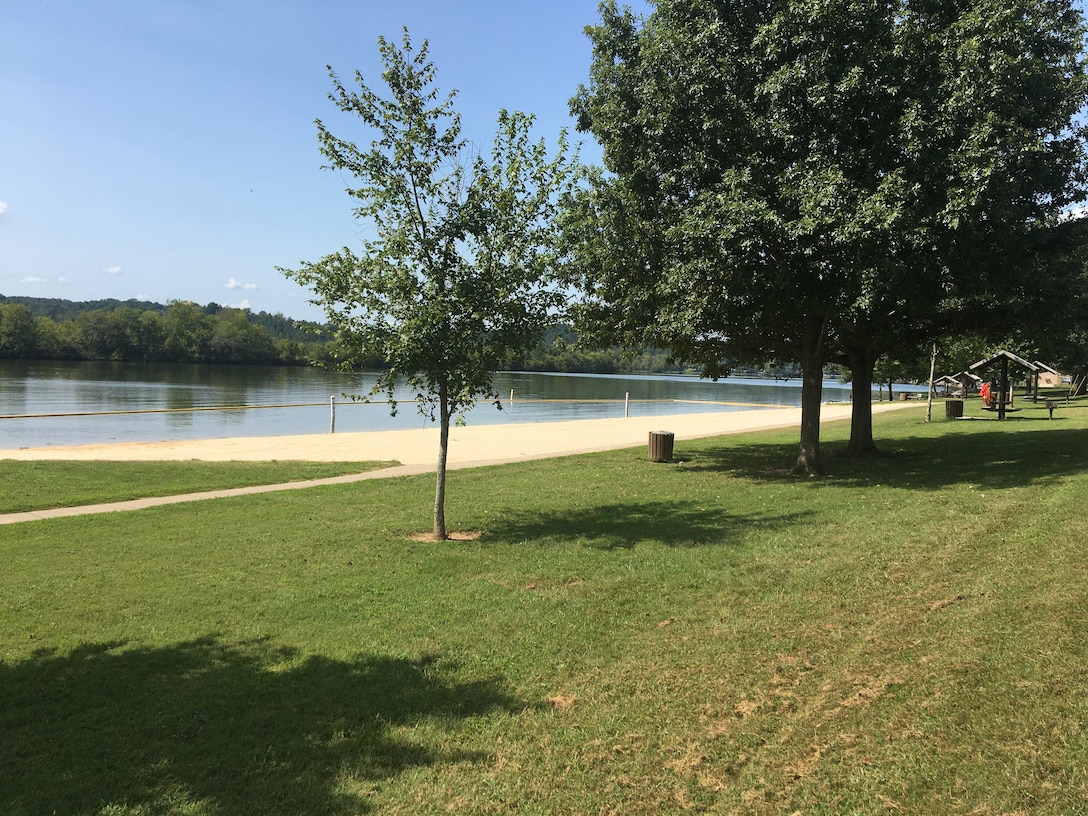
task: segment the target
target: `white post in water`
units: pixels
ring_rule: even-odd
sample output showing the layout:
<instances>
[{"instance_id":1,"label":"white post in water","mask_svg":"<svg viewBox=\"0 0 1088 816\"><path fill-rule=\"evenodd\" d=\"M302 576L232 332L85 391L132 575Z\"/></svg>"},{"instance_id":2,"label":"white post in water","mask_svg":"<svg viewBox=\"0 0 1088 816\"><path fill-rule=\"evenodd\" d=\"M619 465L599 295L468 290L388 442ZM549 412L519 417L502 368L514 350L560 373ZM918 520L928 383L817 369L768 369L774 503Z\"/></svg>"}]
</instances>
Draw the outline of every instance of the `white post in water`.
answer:
<instances>
[{"instance_id":1,"label":"white post in water","mask_svg":"<svg viewBox=\"0 0 1088 816\"><path fill-rule=\"evenodd\" d=\"M334 395L330 397L330 434L335 433L336 404Z\"/></svg>"},{"instance_id":2,"label":"white post in water","mask_svg":"<svg viewBox=\"0 0 1088 816\"><path fill-rule=\"evenodd\" d=\"M510 394L510 398L509 400L512 405L514 401L514 389L511 389Z\"/></svg>"},{"instance_id":3,"label":"white post in water","mask_svg":"<svg viewBox=\"0 0 1088 816\"><path fill-rule=\"evenodd\" d=\"M625 418L629 418L629 392L625 392Z\"/></svg>"}]
</instances>

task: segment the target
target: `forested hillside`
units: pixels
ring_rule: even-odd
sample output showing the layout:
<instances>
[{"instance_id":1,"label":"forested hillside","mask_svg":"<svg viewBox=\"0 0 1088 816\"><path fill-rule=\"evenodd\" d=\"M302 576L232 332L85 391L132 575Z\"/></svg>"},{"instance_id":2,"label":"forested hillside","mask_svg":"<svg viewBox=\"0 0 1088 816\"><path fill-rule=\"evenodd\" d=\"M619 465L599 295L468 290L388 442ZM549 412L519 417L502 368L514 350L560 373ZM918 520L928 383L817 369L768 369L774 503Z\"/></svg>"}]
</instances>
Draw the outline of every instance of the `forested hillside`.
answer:
<instances>
[{"instance_id":1,"label":"forested hillside","mask_svg":"<svg viewBox=\"0 0 1088 816\"><path fill-rule=\"evenodd\" d=\"M140 362L178 362L277 365L334 364L348 360L354 368L380 369L382 360L355 358L339 347L328 328L315 322L293 320L283 315L228 307L213 302L203 306L188 301L173 301L165 305L146 301L109 299L83 302L55 299L0 295L0 359L110 360ZM653 349L630 354L618 349L598 350L582 346L570 325L558 325L548 330L541 343L527 354L509 358L506 368L513 370L595 373L677 373L685 369L669 362L667 352ZM798 377L797 366L768 363L763 369L744 368L742 372L781 377Z\"/></svg>"},{"instance_id":2,"label":"forested hillside","mask_svg":"<svg viewBox=\"0 0 1088 816\"><path fill-rule=\"evenodd\" d=\"M166 305L141 301L104 300L85 302L0 295L0 354L1 358L267 364L306 364L333 354L332 339L320 324L293 320L280 315L221 306L215 303L202 306L190 302L174 301Z\"/></svg>"}]
</instances>

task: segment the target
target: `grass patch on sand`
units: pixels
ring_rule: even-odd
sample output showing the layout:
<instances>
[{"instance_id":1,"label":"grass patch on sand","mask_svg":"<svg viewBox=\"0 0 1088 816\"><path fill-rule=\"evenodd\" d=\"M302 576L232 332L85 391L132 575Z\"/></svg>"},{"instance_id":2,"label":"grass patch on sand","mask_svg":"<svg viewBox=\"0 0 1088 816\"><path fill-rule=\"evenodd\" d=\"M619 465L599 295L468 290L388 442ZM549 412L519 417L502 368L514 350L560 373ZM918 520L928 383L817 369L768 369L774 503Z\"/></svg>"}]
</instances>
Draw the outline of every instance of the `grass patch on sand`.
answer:
<instances>
[{"instance_id":1,"label":"grass patch on sand","mask_svg":"<svg viewBox=\"0 0 1088 816\"><path fill-rule=\"evenodd\" d=\"M0 459L0 483L6 485L0 495L0 513L11 513L173 495L249 486L294 482L368 471L393 464L376 462L336 463L282 461L258 462L200 462L20 461Z\"/></svg>"},{"instance_id":2,"label":"grass patch on sand","mask_svg":"<svg viewBox=\"0 0 1088 816\"><path fill-rule=\"evenodd\" d=\"M1088 406L1077 402L1054 413L1029 405L1002 423L976 419L922 421L924 407L877 415L876 434L886 456L859 462L838 457L848 433L844 422L824 427L827 479L798 480L787 473L797 448L795 430L677 443L675 464L654 464L638 449L452 473L447 517L452 528L481 534L469 540L420 544L410 536L428 528L433 476L399 478L0 528L0 812L124 815L168 814L683 814L1073 814L1088 801L1088 573L1083 532L1088 495Z\"/></svg>"}]
</instances>

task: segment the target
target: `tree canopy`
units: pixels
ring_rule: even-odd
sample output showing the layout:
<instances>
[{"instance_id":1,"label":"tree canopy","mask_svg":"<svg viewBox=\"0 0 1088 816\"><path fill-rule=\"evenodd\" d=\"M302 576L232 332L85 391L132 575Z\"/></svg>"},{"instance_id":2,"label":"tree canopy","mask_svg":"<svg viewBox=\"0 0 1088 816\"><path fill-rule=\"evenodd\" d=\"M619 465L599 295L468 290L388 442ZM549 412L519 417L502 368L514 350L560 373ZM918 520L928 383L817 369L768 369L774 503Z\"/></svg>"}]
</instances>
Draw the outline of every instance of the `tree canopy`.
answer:
<instances>
[{"instance_id":1,"label":"tree canopy","mask_svg":"<svg viewBox=\"0 0 1088 816\"><path fill-rule=\"evenodd\" d=\"M1006 291L1024 270L1024 236L1054 223L1063 207L1082 198L1085 166L1083 131L1074 121L1086 98L1082 18L1068 0L854 0L745 2L734 0L659 0L645 19L605 1L600 24L587 29L595 50L589 78L570 103L580 125L603 145L605 170L569 213L565 229L578 249L578 270L588 295L585 313L612 341L668 347L678 359L699 364L710 376L723 373L727 360L790 359L804 367L803 417L796 472L820 473L819 412L823 368L832 359L859 367L867 389L879 354L934 330L947 305L986 292Z\"/></svg>"},{"instance_id":2,"label":"tree canopy","mask_svg":"<svg viewBox=\"0 0 1088 816\"><path fill-rule=\"evenodd\" d=\"M319 119L317 123L321 149L329 168L350 173L355 182L347 191L356 202L354 212L367 231L358 252L349 247L285 273L312 290L345 348L378 357L386 364L373 393L385 391L392 402L397 386L410 388L424 412L440 423L440 443L433 535L445 539L445 463L451 417L471 407L480 397L498 401L491 375L512 352L530 349L567 301L557 281L557 248L553 219L560 200L577 181L577 164L562 133L553 156L544 141L531 141L532 115L501 111L491 153L471 155L453 105L454 93L440 98L426 41L416 50L405 30L400 46L381 38L378 42L389 97L379 96L357 71L352 91L328 68L334 89L329 98L342 112L357 115L372 138L368 149L334 135Z\"/></svg>"}]
</instances>

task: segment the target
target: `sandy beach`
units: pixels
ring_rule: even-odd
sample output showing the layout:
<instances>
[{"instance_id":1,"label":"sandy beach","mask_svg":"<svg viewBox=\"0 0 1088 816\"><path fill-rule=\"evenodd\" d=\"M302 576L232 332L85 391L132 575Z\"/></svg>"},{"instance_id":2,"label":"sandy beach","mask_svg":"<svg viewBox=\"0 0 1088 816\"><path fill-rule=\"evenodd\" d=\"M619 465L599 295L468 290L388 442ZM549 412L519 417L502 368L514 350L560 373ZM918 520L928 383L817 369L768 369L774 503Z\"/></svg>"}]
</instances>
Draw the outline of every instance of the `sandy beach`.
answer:
<instances>
[{"instance_id":1,"label":"sandy beach","mask_svg":"<svg viewBox=\"0 0 1088 816\"><path fill-rule=\"evenodd\" d=\"M689 439L800 425L800 408L770 408L737 411L543 423L468 426L451 428L448 467L460 468L646 445L650 431L674 432L677 444ZM407 470L422 472L435 468L438 450L438 429L432 428L392 431L119 443L0 450L0 458L18 460L183 461L397 461ZM823 423L850 418L850 404L826 404L821 411ZM874 412L918 404L903 402L873 405Z\"/></svg>"},{"instance_id":2,"label":"sandy beach","mask_svg":"<svg viewBox=\"0 0 1088 816\"><path fill-rule=\"evenodd\" d=\"M165 505L418 474L435 471L438 451L438 429L428 428L419 430L102 444L65 447L45 447L0 451L0 458L14 460L157 461L384 461L400 463L381 469L314 480L251 486L172 496L143 498L110 503L0 514L0 526L63 517L138 510ZM671 431L681 454L684 440L800 425L800 408L773 408L713 413L507 425L486 425L451 429L447 469L458 469L641 446L647 450L650 431ZM850 404L826 404L822 410L822 423L850 418ZM873 405L875 413L918 403L903 402Z\"/></svg>"}]
</instances>

